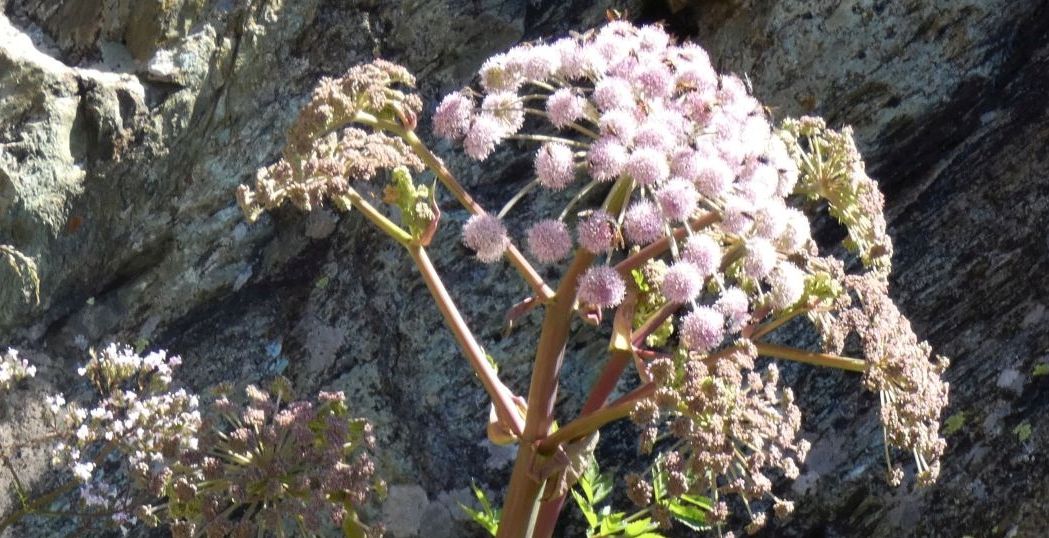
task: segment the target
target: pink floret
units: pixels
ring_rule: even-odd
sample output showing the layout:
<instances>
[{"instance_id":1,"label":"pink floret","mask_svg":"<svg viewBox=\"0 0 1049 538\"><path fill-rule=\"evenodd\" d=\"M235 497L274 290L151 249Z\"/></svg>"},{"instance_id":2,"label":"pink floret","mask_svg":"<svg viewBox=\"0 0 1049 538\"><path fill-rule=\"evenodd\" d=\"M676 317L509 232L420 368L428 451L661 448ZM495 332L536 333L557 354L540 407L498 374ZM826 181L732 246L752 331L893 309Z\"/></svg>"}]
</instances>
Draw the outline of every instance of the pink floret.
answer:
<instances>
[{"instance_id":1,"label":"pink floret","mask_svg":"<svg viewBox=\"0 0 1049 538\"><path fill-rule=\"evenodd\" d=\"M545 219L532 226L527 233L527 243L529 250L533 257L541 263L554 263L566 257L572 249L572 241L566 226L561 221L554 219Z\"/></svg>"},{"instance_id":2,"label":"pink floret","mask_svg":"<svg viewBox=\"0 0 1049 538\"><path fill-rule=\"evenodd\" d=\"M681 320L680 335L681 341L685 348L691 351L703 353L708 352L720 344L724 338L724 318L721 313L708 306L699 306Z\"/></svg>"},{"instance_id":3,"label":"pink floret","mask_svg":"<svg viewBox=\"0 0 1049 538\"><path fill-rule=\"evenodd\" d=\"M580 278L578 284L578 297L581 302L602 307L612 307L617 305L623 300L626 289L625 283L616 270L608 266L594 266L587 270Z\"/></svg>"},{"instance_id":4,"label":"pink floret","mask_svg":"<svg viewBox=\"0 0 1049 538\"><path fill-rule=\"evenodd\" d=\"M485 213L471 216L463 227L463 243L476 252L478 260L484 263L493 263L499 260L509 244L506 228L498 217Z\"/></svg>"}]
</instances>

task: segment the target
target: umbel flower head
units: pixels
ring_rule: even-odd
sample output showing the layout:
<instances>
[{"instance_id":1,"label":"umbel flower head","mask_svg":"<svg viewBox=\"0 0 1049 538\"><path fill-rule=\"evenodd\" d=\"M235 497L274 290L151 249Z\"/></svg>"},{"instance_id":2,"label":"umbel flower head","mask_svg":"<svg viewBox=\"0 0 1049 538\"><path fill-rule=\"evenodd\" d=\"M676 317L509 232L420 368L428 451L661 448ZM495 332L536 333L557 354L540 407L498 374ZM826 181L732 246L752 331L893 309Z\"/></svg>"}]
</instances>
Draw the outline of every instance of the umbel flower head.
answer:
<instances>
[{"instance_id":1,"label":"umbel flower head","mask_svg":"<svg viewBox=\"0 0 1049 538\"><path fill-rule=\"evenodd\" d=\"M782 388L776 367L756 368L757 355L825 364L864 373L865 386L880 395L887 446L913 452L921 485L935 479L945 444L937 432L948 386L940 378L947 361L933 358L888 297L886 286L892 251L877 185L867 176L849 128L834 132L818 119L785 120L778 129L740 76L716 73L707 54L695 44L678 44L661 28L614 21L599 29L546 43L525 44L488 59L479 71L477 87L457 91L439 101L433 123L434 133L461 145L467 156L480 162L492 158L505 141L532 143L532 180L494 216L465 201L474 214L463 226L462 242L482 263L495 263L509 248L512 261L540 295L549 292L541 277L510 246L510 235L525 236L533 260L556 264L571 255L573 236L580 246L559 290L576 290L575 301L563 301L592 321L601 309L617 307L616 346L629 346L643 380L651 376L654 394L637 402L632 418L642 426L641 448L654 450L662 429L678 439L657 460L666 473L666 489L672 496L707 495L712 501L708 516L720 526L729 516L724 494L741 496L753 533L765 524L768 500L777 515L789 513L791 504L771 494L771 476L795 477L809 447L797 438L801 420L790 389ZM381 169L399 166L421 170L419 154L447 185L448 172L411 132L420 100L400 90L414 82L402 68L379 61L322 83L291 132L283 160L259 172L254 190L242 186L237 197L249 219L287 199L306 210L327 198L344 201L351 180L368 180ZM861 261L850 275L843 260L822 256L811 236L810 213L825 210L848 230L847 250ZM822 334L826 353L816 354L763 341L768 334L799 316L807 316ZM502 218L537 185L539 195L565 202L562 210L509 231ZM674 514L642 475L630 479L632 500L650 505L651 518L663 525ZM861 338L866 361L834 356L853 332ZM259 425L269 420L266 410L256 406L239 420ZM243 433L230 442L248 442Z\"/></svg>"},{"instance_id":2,"label":"umbel flower head","mask_svg":"<svg viewBox=\"0 0 1049 538\"><path fill-rule=\"evenodd\" d=\"M448 95L436 109L434 133L463 145L468 157L487 160L505 140L536 142L532 170L541 195L570 201L555 221L545 214L526 233L533 258L548 264L567 257L573 234L581 247L577 254L596 257L589 268L576 274L580 308L632 305L635 344L637 356L656 357L647 367L661 385L655 396L638 404L634 419L646 425L641 444L650 448L663 427L684 443L661 459L678 493L742 496L751 520L748 533L764 526L767 515L750 502L771 496L773 511L782 518L794 505L772 495L768 470L793 478L809 447L796 437L801 417L789 389L782 389L774 366L759 372L754 364L763 336L796 316L808 315L836 354L848 333L855 332L865 341L865 385L881 395L887 445L914 452L922 485L935 478L944 442L936 432L948 388L940 379L945 361L934 361L880 287L848 282L841 261L820 257L802 200L818 200L849 231L845 247L860 257L864 277L885 285L892 252L877 186L866 174L850 130L832 131L819 119L787 120L777 129L741 77L716 73L707 54L696 45L675 43L662 28L614 21L599 29L546 43L524 44L487 60L479 72L479 86ZM501 224L475 217L464 230L464 241L484 261L494 260L508 236ZM632 480L631 498L643 505L652 500L652 487L639 475ZM717 524L728 519L728 506L719 500L709 514ZM659 520L667 507L652 505L652 516ZM607 193L600 207L593 207L594 193ZM635 277L629 289L622 275Z\"/></svg>"}]
</instances>

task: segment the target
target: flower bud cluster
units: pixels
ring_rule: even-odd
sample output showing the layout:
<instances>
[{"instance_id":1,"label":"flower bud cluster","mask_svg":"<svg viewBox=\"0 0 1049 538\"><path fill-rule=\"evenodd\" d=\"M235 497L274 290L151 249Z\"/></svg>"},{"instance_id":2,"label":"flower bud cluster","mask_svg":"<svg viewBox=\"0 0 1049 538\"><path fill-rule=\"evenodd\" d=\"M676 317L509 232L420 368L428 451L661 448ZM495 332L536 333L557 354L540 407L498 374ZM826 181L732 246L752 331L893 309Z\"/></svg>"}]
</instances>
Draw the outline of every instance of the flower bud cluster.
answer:
<instances>
[{"instance_id":1,"label":"flower bud cluster","mask_svg":"<svg viewBox=\"0 0 1049 538\"><path fill-rule=\"evenodd\" d=\"M374 477L375 466L369 454L376 446L370 423L350 417L343 393L320 392L316 402L293 400L289 383L281 377L267 391L251 384L245 390L246 404L234 404L225 388L209 408L208 427L202 432L199 449L183 453L165 466L138 467L134 471L137 480L152 487L155 495L166 497L173 536L294 535L320 533L333 526L354 530L368 536L381 536L382 529L361 524L356 509L366 504L373 490L383 491L384 485ZM142 513L155 514L158 508L142 507Z\"/></svg>"},{"instance_id":2,"label":"flower bud cluster","mask_svg":"<svg viewBox=\"0 0 1049 538\"><path fill-rule=\"evenodd\" d=\"M791 511L784 508L786 502L772 495L772 480L777 477L796 478L809 449L808 441L798 438L801 425L801 414L790 388L781 388L778 368L772 363L760 374L755 370L756 353L752 347L744 344L730 348L715 361L698 361L664 358L652 360L651 371L658 388L654 398L639 402L631 418L645 429L642 439L654 439L660 425L667 422L670 432L682 442L673 450L662 454L660 463L667 477L669 495L676 498L684 494L703 495L716 501L728 495L738 495L746 502L754 531L764 525L766 516L755 502L770 497L776 504L779 517L787 517ZM711 514L718 525L723 524L728 513L726 508ZM651 443L642 449L652 449Z\"/></svg>"},{"instance_id":3,"label":"flower bud cluster","mask_svg":"<svg viewBox=\"0 0 1049 538\"><path fill-rule=\"evenodd\" d=\"M947 404L949 384L941 378L950 361L942 356L932 356L929 344L918 340L909 323L888 296L887 284L870 274L845 277L845 285L856 297L855 305L841 313L838 320L842 331L853 331L859 335L867 361L864 382L868 389L880 395L880 415L887 444L913 456L917 467L918 485L929 485L937 480L940 469L940 460L946 448L946 441L939 433L941 413ZM892 482L899 484L899 474L888 461Z\"/></svg>"},{"instance_id":4,"label":"flower bud cluster","mask_svg":"<svg viewBox=\"0 0 1049 538\"><path fill-rule=\"evenodd\" d=\"M12 348L8 348L0 357L0 395L9 390L17 383L23 379L35 377L36 372L36 367L32 365L25 359L19 359L18 355L18 351Z\"/></svg>"},{"instance_id":5,"label":"flower bud cluster","mask_svg":"<svg viewBox=\"0 0 1049 538\"><path fill-rule=\"evenodd\" d=\"M254 189L242 184L237 191L237 202L248 219L253 221L265 210L276 208L288 200L304 211L309 211L327 198L346 193L350 180L370 180L381 170L405 166L417 171L422 170L422 163L401 139L384 134L345 126L353 122L362 123L362 114L372 123L385 121L393 124L414 127L415 118L421 109L421 102L417 95L396 90L397 85L412 87L415 79L402 67L379 59L369 64L355 67L338 79L324 78L289 131L283 158L271 165L258 170Z\"/></svg>"}]
</instances>

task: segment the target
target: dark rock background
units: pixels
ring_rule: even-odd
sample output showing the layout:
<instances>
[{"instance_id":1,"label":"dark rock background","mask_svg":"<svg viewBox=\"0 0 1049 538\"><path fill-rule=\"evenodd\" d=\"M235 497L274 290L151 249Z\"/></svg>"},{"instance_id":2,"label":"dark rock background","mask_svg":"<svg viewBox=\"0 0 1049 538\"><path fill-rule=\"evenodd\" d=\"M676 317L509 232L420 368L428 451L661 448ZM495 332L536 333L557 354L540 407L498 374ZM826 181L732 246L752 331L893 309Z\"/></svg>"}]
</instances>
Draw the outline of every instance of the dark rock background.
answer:
<instances>
[{"instance_id":1,"label":"dark rock background","mask_svg":"<svg viewBox=\"0 0 1049 538\"><path fill-rule=\"evenodd\" d=\"M384 514L395 536L470 536L456 503L468 501L471 479L495 492L505 483L512 454L484 442L485 399L405 255L354 215L281 211L248 226L234 203L232 190L277 156L285 131L317 80L378 55L404 64L417 74L427 104L467 82L484 58L517 42L599 24L607 7L626 8L632 18L666 21L671 31L705 45L721 69L747 74L758 97L780 116L814 113L855 128L870 171L885 191L896 250L892 293L919 333L952 359L950 416L958 416L939 485L921 491L884 484L876 401L860 391L858 378L794 368L788 372L807 412L805 428L815 447L801 479L782 488L798 502L797 516L766 531L769 536L1042 536L1049 527L1049 480L1047 476L1049 376L1034 376L1035 365L1049 361L1049 238L1049 3L1041 0L740 0L672 1L380 0L6 0L0 22L0 244L11 244L37 261L42 283L41 306L31 307L0 268L0 343L19 347L41 366L38 388L20 390L0 412L0 437L9 438L39 429L40 392L57 386L75 393L71 372L83 359L83 346L115 340L182 354L184 382L198 390L224 380L250 383L283 371L301 391L345 389L360 413L376 421L383 449L382 472L393 486ZM515 386L525 388L538 319L529 316L508 336L502 335L502 313L525 292L508 268L474 264L457 241L457 226L466 216L447 199L445 224L431 255L478 336ZM504 150L480 168L437 143L452 168L488 207L502 203L530 162L525 152ZM600 360L601 345L569 348L561 407L576 410ZM630 457L630 427L618 427L604 437L605 452ZM43 452L25 451L19 465L45 482ZM52 536L59 531L34 520L9 536ZM576 342L598 342L582 327ZM13 500L4 493L0 513Z\"/></svg>"}]
</instances>

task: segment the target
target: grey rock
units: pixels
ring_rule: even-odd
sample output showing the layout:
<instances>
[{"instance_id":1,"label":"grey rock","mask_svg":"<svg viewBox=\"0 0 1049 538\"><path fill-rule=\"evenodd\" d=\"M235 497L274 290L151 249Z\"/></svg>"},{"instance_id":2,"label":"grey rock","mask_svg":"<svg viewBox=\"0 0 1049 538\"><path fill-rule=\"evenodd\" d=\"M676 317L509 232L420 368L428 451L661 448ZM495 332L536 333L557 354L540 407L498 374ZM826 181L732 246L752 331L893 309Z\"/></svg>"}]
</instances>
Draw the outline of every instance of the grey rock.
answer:
<instances>
[{"instance_id":1,"label":"grey rock","mask_svg":"<svg viewBox=\"0 0 1049 538\"><path fill-rule=\"evenodd\" d=\"M896 254L892 292L920 335L953 360L951 413L966 412L969 424L952 435L940 484L926 490L892 489L883 482L876 400L860 392L857 378L793 368L784 371L799 393L814 454L800 481L781 488L798 502L794 520L772 523L768 536L959 536L969 533L1039 535L1046 526L1047 483L1034 467L1047 458L1047 380L1029 375L1049 347L1044 319L1049 297L1049 195L1045 86L1049 83L1049 7L1045 1L721 1L686 3L674 13L661 2L397 1L254 1L6 0L0 22L0 244L11 244L37 261L42 282L40 306L26 304L20 292L0 287L0 341L49 358L41 378L56 386L79 387L69 373L83 358L82 344L118 340L166 348L184 356L184 382L199 390L224 380L248 383L284 371L302 394L323 388L346 391L357 412L375 420L382 452L380 470L391 484L417 484L415 513L432 515L444 537L477 533L446 501L475 481L499 492L509 468L490 464L499 455L483 443L488 404L405 255L353 215L307 216L286 209L246 226L233 201L232 190L277 157L286 129L318 79L380 54L416 72L429 107L441 94L466 84L485 57L523 39L586 28L600 22L608 5L666 20L674 31L696 38L722 68L747 75L760 99L778 116L812 113L855 126L870 172L885 190ZM532 314L503 336L502 313L526 292L506 266L483 266L468 259L456 236L466 214L442 198L445 221L432 256L467 319L514 388L526 389L538 319ZM438 142L435 147L484 204L495 207L520 185L527 156L503 150L479 168ZM601 360L600 345L571 350L565 368L563 410L575 411ZM634 458L628 426L602 439L618 459ZM44 454L26 454L23 463L43 484ZM11 536L56 536L55 527L25 526ZM0 419L2 429L35 428L32 410L23 423ZM1034 433L1025 444L1010 432L1026 420ZM578 327L578 341L594 340L594 328ZM1004 368L1017 372L1000 389ZM525 206L521 221L543 208Z\"/></svg>"}]
</instances>

